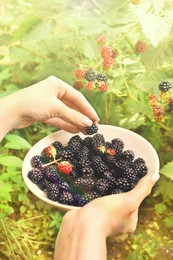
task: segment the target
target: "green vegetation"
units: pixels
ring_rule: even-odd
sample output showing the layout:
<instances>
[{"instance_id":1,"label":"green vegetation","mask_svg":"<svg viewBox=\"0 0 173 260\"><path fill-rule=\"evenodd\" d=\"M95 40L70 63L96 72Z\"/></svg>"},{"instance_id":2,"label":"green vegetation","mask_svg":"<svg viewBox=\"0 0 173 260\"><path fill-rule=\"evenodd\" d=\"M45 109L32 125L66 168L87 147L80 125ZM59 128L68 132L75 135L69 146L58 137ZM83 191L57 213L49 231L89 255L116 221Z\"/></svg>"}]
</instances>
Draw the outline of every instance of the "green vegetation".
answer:
<instances>
[{"instance_id":1,"label":"green vegetation","mask_svg":"<svg viewBox=\"0 0 173 260\"><path fill-rule=\"evenodd\" d=\"M139 216L139 224L136 232L122 241L116 241L112 238L108 242L108 251L109 259L127 259L147 260L152 259L173 259L173 240L172 236L173 218L172 210L173 200L173 128L173 112L167 101L166 95L161 95L158 86L162 81L167 80L173 83L173 75L172 71L173 61L172 51L173 47L173 36L172 32L173 20L173 2L168 0L148 0L137 1L123 0L119 1L109 0L91 0L87 1L77 0L46 0L42 1L24 0L6 0L1 3L0 10L0 98L49 76L54 75L72 85L76 83L75 72L79 67L85 70L91 68L98 73L106 73L108 88L103 94L98 88L92 89L91 84L87 90L84 82L81 91L96 109L100 117L100 123L116 125L135 131L147 139L155 148L159 155L161 166L161 177L150 196L145 200L140 209ZM21 174L22 161L29 148L43 137L56 130L52 128L39 123L25 129L15 130L8 134L1 144L0 149L0 243L0 259L48 260L52 258L55 239L60 225L63 213L38 200L28 190L23 181ZM106 43L114 52L114 63L105 69L100 51L101 46L97 40L100 36L104 36L108 39ZM164 110L163 118L154 120L152 106L148 104L148 97L151 93L160 99L159 104ZM171 89L168 95L173 96ZM142 42L136 47L136 43ZM115 48L118 52L115 56Z\"/></svg>"}]
</instances>

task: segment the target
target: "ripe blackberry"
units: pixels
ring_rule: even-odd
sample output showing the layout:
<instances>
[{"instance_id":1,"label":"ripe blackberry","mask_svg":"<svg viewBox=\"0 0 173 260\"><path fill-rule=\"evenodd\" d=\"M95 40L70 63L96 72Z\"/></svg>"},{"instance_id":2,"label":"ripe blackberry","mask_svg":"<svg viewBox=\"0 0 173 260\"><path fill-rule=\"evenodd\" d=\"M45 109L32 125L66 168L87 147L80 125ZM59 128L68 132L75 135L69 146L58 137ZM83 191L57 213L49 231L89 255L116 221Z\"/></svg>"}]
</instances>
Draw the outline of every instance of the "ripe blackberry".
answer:
<instances>
[{"instance_id":1,"label":"ripe blackberry","mask_svg":"<svg viewBox=\"0 0 173 260\"><path fill-rule=\"evenodd\" d=\"M87 177L87 178L90 177L95 177L95 174L92 168L90 167L92 166L87 166L83 168L82 167L81 172L82 176Z\"/></svg>"},{"instance_id":2,"label":"ripe blackberry","mask_svg":"<svg viewBox=\"0 0 173 260\"><path fill-rule=\"evenodd\" d=\"M138 164L140 165L136 165L134 168L135 171L139 179L143 177L147 174L148 170L148 167L144 164Z\"/></svg>"},{"instance_id":3,"label":"ripe blackberry","mask_svg":"<svg viewBox=\"0 0 173 260\"><path fill-rule=\"evenodd\" d=\"M85 75L85 79L89 82L95 81L96 77L96 72L94 70L90 69L86 71Z\"/></svg>"},{"instance_id":4,"label":"ripe blackberry","mask_svg":"<svg viewBox=\"0 0 173 260\"><path fill-rule=\"evenodd\" d=\"M123 190L125 192L130 191L135 185L132 183L130 183L127 177L121 177L123 178L119 178L116 182L117 188Z\"/></svg>"},{"instance_id":5,"label":"ripe blackberry","mask_svg":"<svg viewBox=\"0 0 173 260\"><path fill-rule=\"evenodd\" d=\"M104 172L109 171L109 168L108 167L99 155L95 156L93 156L92 159L91 164L96 176L99 176L103 174Z\"/></svg>"},{"instance_id":6,"label":"ripe blackberry","mask_svg":"<svg viewBox=\"0 0 173 260\"><path fill-rule=\"evenodd\" d=\"M44 179L41 179L39 183L37 184L39 188L43 191L46 191L48 184L50 184L50 183L46 178L42 178Z\"/></svg>"},{"instance_id":7,"label":"ripe blackberry","mask_svg":"<svg viewBox=\"0 0 173 260\"><path fill-rule=\"evenodd\" d=\"M114 168L116 164L117 160L118 159L114 156L112 156L107 153L105 154L104 155L103 159L106 165L111 168Z\"/></svg>"},{"instance_id":8,"label":"ripe blackberry","mask_svg":"<svg viewBox=\"0 0 173 260\"><path fill-rule=\"evenodd\" d=\"M124 148L124 142L119 138L114 138L114 140L113 138L111 142L113 147L117 152L122 152Z\"/></svg>"},{"instance_id":9,"label":"ripe blackberry","mask_svg":"<svg viewBox=\"0 0 173 260\"><path fill-rule=\"evenodd\" d=\"M138 41L137 41L135 45L135 49L136 53L141 54L139 53L144 53L147 49L147 44L144 42L140 40Z\"/></svg>"},{"instance_id":10,"label":"ripe blackberry","mask_svg":"<svg viewBox=\"0 0 173 260\"><path fill-rule=\"evenodd\" d=\"M143 158L139 157L137 158L133 161L133 166L141 164L145 164L145 160Z\"/></svg>"},{"instance_id":11,"label":"ripe blackberry","mask_svg":"<svg viewBox=\"0 0 173 260\"><path fill-rule=\"evenodd\" d=\"M108 79L106 75L104 74L106 73L99 73L98 75L97 73L96 80L98 81L102 81L107 82Z\"/></svg>"},{"instance_id":12,"label":"ripe blackberry","mask_svg":"<svg viewBox=\"0 0 173 260\"><path fill-rule=\"evenodd\" d=\"M98 132L98 128L94 122L91 126L89 126L85 127L85 130L88 135L93 135L93 134Z\"/></svg>"},{"instance_id":13,"label":"ripe blackberry","mask_svg":"<svg viewBox=\"0 0 173 260\"><path fill-rule=\"evenodd\" d=\"M72 192L72 189L68 183L64 181L60 182L59 181L58 185L60 192L60 193L64 191L67 191Z\"/></svg>"},{"instance_id":14,"label":"ripe blackberry","mask_svg":"<svg viewBox=\"0 0 173 260\"><path fill-rule=\"evenodd\" d=\"M88 198L89 201L92 201L93 199L101 197L99 193L95 191L90 191L86 193L83 195L87 198Z\"/></svg>"},{"instance_id":15,"label":"ripe blackberry","mask_svg":"<svg viewBox=\"0 0 173 260\"><path fill-rule=\"evenodd\" d=\"M133 151L131 150L125 150L122 154L122 158L125 160L129 162L132 162L134 160L134 156L135 156Z\"/></svg>"},{"instance_id":16,"label":"ripe blackberry","mask_svg":"<svg viewBox=\"0 0 173 260\"><path fill-rule=\"evenodd\" d=\"M86 191L90 191L94 189L95 189L95 180L92 178L90 177L86 178L80 177L75 180L74 181L74 186L78 188Z\"/></svg>"},{"instance_id":17,"label":"ripe blackberry","mask_svg":"<svg viewBox=\"0 0 173 260\"><path fill-rule=\"evenodd\" d=\"M95 85L92 81L88 81L86 85L85 84L85 88L89 91L93 91L95 89Z\"/></svg>"},{"instance_id":18,"label":"ripe blackberry","mask_svg":"<svg viewBox=\"0 0 173 260\"><path fill-rule=\"evenodd\" d=\"M97 180L96 183L96 191L102 196L107 195L110 187L109 188L109 183L106 179L102 178L101 178Z\"/></svg>"},{"instance_id":19,"label":"ripe blackberry","mask_svg":"<svg viewBox=\"0 0 173 260\"><path fill-rule=\"evenodd\" d=\"M82 139L79 135L73 135L75 136L71 137L68 143L68 149L69 149L75 153L79 153L81 149L83 140Z\"/></svg>"},{"instance_id":20,"label":"ripe blackberry","mask_svg":"<svg viewBox=\"0 0 173 260\"><path fill-rule=\"evenodd\" d=\"M59 203L67 205L74 205L75 203L75 196L72 192L66 191L65 190L61 192L59 196L58 201Z\"/></svg>"},{"instance_id":21,"label":"ripe blackberry","mask_svg":"<svg viewBox=\"0 0 173 260\"><path fill-rule=\"evenodd\" d=\"M83 141L83 145L89 148L90 149L92 145L92 137L88 136L84 138Z\"/></svg>"},{"instance_id":22,"label":"ripe blackberry","mask_svg":"<svg viewBox=\"0 0 173 260\"><path fill-rule=\"evenodd\" d=\"M112 196L114 194L120 194L125 192L121 189L118 189L116 188L112 190L111 192Z\"/></svg>"},{"instance_id":23,"label":"ripe blackberry","mask_svg":"<svg viewBox=\"0 0 173 260\"><path fill-rule=\"evenodd\" d=\"M127 168L124 173L124 177L128 178L129 182L131 182L137 184L138 180L139 180L138 176L136 172L133 168Z\"/></svg>"},{"instance_id":24,"label":"ripe blackberry","mask_svg":"<svg viewBox=\"0 0 173 260\"><path fill-rule=\"evenodd\" d=\"M108 91L109 86L108 85L105 81L104 83L100 84L98 88L99 91L103 93Z\"/></svg>"},{"instance_id":25,"label":"ripe blackberry","mask_svg":"<svg viewBox=\"0 0 173 260\"><path fill-rule=\"evenodd\" d=\"M89 149L87 146L83 146L82 145L81 150L79 153L79 158L81 159L88 158L89 154L90 154L90 150Z\"/></svg>"},{"instance_id":26,"label":"ripe blackberry","mask_svg":"<svg viewBox=\"0 0 173 260\"><path fill-rule=\"evenodd\" d=\"M65 147L61 153L60 155L62 159L62 161L68 161L72 162L74 157L74 153L72 149L70 148L72 147Z\"/></svg>"},{"instance_id":27,"label":"ripe blackberry","mask_svg":"<svg viewBox=\"0 0 173 260\"><path fill-rule=\"evenodd\" d=\"M58 183L61 179L61 178L58 173L57 170L57 168L53 166L48 166L43 168L43 173L46 179L51 182L54 183Z\"/></svg>"},{"instance_id":28,"label":"ripe blackberry","mask_svg":"<svg viewBox=\"0 0 173 260\"><path fill-rule=\"evenodd\" d=\"M80 195L79 194L75 195L75 206L81 207L85 205L89 202L90 202L90 198L84 195Z\"/></svg>"},{"instance_id":29,"label":"ripe blackberry","mask_svg":"<svg viewBox=\"0 0 173 260\"><path fill-rule=\"evenodd\" d=\"M52 146L55 147L57 155L58 154L60 154L62 152L63 148L63 144L59 141L56 141L52 143Z\"/></svg>"},{"instance_id":30,"label":"ripe blackberry","mask_svg":"<svg viewBox=\"0 0 173 260\"><path fill-rule=\"evenodd\" d=\"M166 80L164 81L162 81L159 85L159 90L163 92L165 92L169 91L172 87L172 83Z\"/></svg>"},{"instance_id":31,"label":"ripe blackberry","mask_svg":"<svg viewBox=\"0 0 173 260\"><path fill-rule=\"evenodd\" d=\"M32 157L31 160L31 166L35 168L42 168L43 163L42 160L42 156L38 155L36 155Z\"/></svg>"},{"instance_id":32,"label":"ripe blackberry","mask_svg":"<svg viewBox=\"0 0 173 260\"><path fill-rule=\"evenodd\" d=\"M46 191L48 199L52 200L53 201L58 201L60 193L60 192L59 188L57 184L51 183L52 184L48 184Z\"/></svg>"},{"instance_id":33,"label":"ripe blackberry","mask_svg":"<svg viewBox=\"0 0 173 260\"><path fill-rule=\"evenodd\" d=\"M70 179L76 179L79 175L75 169L74 170L74 166L72 170L68 176Z\"/></svg>"},{"instance_id":34,"label":"ripe blackberry","mask_svg":"<svg viewBox=\"0 0 173 260\"><path fill-rule=\"evenodd\" d=\"M102 134L96 133L98 134L95 134L92 138L91 142L93 151L99 154L104 154L102 153L106 152L105 141L104 136Z\"/></svg>"},{"instance_id":35,"label":"ripe blackberry","mask_svg":"<svg viewBox=\"0 0 173 260\"><path fill-rule=\"evenodd\" d=\"M33 169L28 172L28 177L33 183L38 184L44 177L43 172L41 170L37 169Z\"/></svg>"}]
</instances>

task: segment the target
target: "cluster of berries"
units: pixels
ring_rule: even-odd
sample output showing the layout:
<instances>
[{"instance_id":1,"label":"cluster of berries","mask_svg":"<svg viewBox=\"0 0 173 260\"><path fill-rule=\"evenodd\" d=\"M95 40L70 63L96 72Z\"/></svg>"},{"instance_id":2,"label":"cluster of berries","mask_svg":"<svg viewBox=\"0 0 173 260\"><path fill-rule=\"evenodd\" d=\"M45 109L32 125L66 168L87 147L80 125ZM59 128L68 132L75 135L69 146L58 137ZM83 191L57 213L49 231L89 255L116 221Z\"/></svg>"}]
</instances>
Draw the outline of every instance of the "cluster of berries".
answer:
<instances>
[{"instance_id":1,"label":"cluster of berries","mask_svg":"<svg viewBox=\"0 0 173 260\"><path fill-rule=\"evenodd\" d=\"M97 88L99 92L106 92L108 91L107 76L106 77L105 73L98 73L94 70L91 68L89 68L85 70L81 68L78 68L75 72L75 76L76 80L74 84L74 87L79 90L81 90L84 86L88 91L92 91Z\"/></svg>"},{"instance_id":2,"label":"cluster of berries","mask_svg":"<svg viewBox=\"0 0 173 260\"><path fill-rule=\"evenodd\" d=\"M101 36L97 38L97 42L100 46L100 54L103 60L102 63L102 67L104 70L108 70L109 69L113 67L111 66L113 66L115 62L115 58L117 57L119 53L117 49L115 48L113 48L107 44L107 38L105 36Z\"/></svg>"},{"instance_id":3,"label":"cluster of berries","mask_svg":"<svg viewBox=\"0 0 173 260\"><path fill-rule=\"evenodd\" d=\"M173 102L172 87L172 83L166 80L160 83L158 87L160 92L160 97L158 97L154 94L150 94L148 97L148 104L152 106L153 110L153 116L155 120L155 121L159 122L163 121L164 117L165 110L165 106L168 106L168 111L173 111Z\"/></svg>"},{"instance_id":4,"label":"cluster of berries","mask_svg":"<svg viewBox=\"0 0 173 260\"><path fill-rule=\"evenodd\" d=\"M36 155L32 157L31 162L32 168L28 173L28 178L47 194L47 198L53 201L56 201L62 204L76 206L82 206L96 198L112 194L117 194L130 191L138 182L143 176L147 174L148 169L143 158L135 158L134 152L131 150L124 150L124 142L119 138L115 138L107 142L102 134L97 133L91 136L88 136L83 139L78 135L72 136L65 147L60 141L56 141L42 151L41 155Z\"/></svg>"}]
</instances>

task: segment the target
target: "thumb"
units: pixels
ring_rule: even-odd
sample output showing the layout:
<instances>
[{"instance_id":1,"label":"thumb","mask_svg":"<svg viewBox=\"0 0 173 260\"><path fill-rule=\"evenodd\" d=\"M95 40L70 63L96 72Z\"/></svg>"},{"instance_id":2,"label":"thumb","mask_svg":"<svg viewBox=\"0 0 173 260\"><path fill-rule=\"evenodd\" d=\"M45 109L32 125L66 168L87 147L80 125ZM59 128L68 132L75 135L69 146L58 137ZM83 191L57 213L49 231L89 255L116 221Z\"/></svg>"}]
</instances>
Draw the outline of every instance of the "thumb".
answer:
<instances>
[{"instance_id":1,"label":"thumb","mask_svg":"<svg viewBox=\"0 0 173 260\"><path fill-rule=\"evenodd\" d=\"M134 188L134 189L130 191L132 197L133 196L135 198L136 204L136 208L139 207L142 202L145 198L146 197L150 194L153 187L156 182L159 178L160 177L159 173L153 173L155 174L149 173L143 177Z\"/></svg>"}]
</instances>

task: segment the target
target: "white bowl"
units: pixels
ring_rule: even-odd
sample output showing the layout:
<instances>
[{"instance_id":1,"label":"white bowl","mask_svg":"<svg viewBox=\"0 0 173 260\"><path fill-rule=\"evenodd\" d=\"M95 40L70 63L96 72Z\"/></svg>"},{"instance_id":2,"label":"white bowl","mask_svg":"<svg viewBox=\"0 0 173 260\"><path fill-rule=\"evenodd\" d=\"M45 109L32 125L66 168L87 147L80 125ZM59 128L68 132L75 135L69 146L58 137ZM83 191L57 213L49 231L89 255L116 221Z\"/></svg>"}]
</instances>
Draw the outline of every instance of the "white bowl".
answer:
<instances>
[{"instance_id":1,"label":"white bowl","mask_svg":"<svg viewBox=\"0 0 173 260\"><path fill-rule=\"evenodd\" d=\"M158 156L155 150L151 144L144 138L132 131L119 127L108 125L99 125L98 133L103 134L106 141L110 141L114 138L119 138L123 140L124 144L124 150L130 149L134 152L135 158L142 157L145 161L148 168L148 174L157 174L159 171L159 167L160 165ZM29 150L24 159L23 164L22 170L23 178L26 184L30 191L40 199L62 210L70 210L79 207L64 205L53 201L47 198L46 193L43 191L27 177L28 173L32 168L30 161L33 156L40 154L43 149L47 146L51 145L55 141L60 141L63 145L67 145L69 139L74 135L62 130L60 130L44 138L39 141ZM81 133L79 134L83 139L87 136Z\"/></svg>"}]
</instances>

